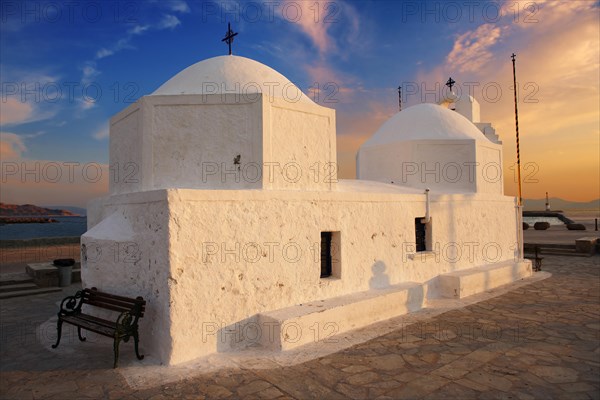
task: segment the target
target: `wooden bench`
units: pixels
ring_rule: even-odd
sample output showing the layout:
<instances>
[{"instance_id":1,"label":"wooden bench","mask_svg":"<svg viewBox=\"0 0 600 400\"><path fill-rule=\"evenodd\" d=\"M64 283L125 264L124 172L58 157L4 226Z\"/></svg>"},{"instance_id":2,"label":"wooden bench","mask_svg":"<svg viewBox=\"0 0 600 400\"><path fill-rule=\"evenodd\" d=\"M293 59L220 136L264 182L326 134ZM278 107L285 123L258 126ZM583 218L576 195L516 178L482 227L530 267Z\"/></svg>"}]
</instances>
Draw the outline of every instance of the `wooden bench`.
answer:
<instances>
[{"instance_id":1,"label":"wooden bench","mask_svg":"<svg viewBox=\"0 0 600 400\"><path fill-rule=\"evenodd\" d=\"M113 348L114 354L114 368L118 368L119 344L121 340L127 342L133 336L136 356L140 361L144 356L139 354L138 343L139 345L138 320L143 317L146 303L142 297L131 298L100 292L94 287L90 289L86 288L78 292L73 296L69 296L63 299L58 313L57 332L57 341L51 348L57 348L60 343L63 323L68 323L78 327L78 336L80 341L86 340L81 333L81 328L101 335L114 338ZM83 305L92 306L96 308L113 311L120 313L115 320L107 320L86 313L90 307L81 310Z\"/></svg>"},{"instance_id":2,"label":"wooden bench","mask_svg":"<svg viewBox=\"0 0 600 400\"><path fill-rule=\"evenodd\" d=\"M528 259L533 261L533 272L537 272L542 270L542 263L543 257L540 256L541 250L537 244L532 246L524 246L525 256L524 258Z\"/></svg>"}]
</instances>

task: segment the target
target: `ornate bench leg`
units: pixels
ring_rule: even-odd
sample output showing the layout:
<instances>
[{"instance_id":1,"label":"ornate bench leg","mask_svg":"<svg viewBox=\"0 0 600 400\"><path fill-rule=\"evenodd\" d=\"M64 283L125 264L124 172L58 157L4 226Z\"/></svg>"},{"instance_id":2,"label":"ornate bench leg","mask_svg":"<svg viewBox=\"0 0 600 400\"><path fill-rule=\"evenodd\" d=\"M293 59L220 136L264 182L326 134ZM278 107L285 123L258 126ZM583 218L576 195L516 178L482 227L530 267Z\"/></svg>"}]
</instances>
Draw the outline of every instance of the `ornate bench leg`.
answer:
<instances>
[{"instance_id":1,"label":"ornate bench leg","mask_svg":"<svg viewBox=\"0 0 600 400\"><path fill-rule=\"evenodd\" d=\"M84 337L82 337L81 328L82 327L78 327L78 336L80 341L86 341L86 338Z\"/></svg>"},{"instance_id":2,"label":"ornate bench leg","mask_svg":"<svg viewBox=\"0 0 600 400\"><path fill-rule=\"evenodd\" d=\"M115 337L113 346L114 352L114 364L113 368L117 368L118 364L119 352L119 343L121 339L119 337Z\"/></svg>"},{"instance_id":3,"label":"ornate bench leg","mask_svg":"<svg viewBox=\"0 0 600 400\"><path fill-rule=\"evenodd\" d=\"M62 329L62 325L63 321L60 319L60 315L57 324L57 340L55 344L50 347L55 348L53 349L57 348L59 344L61 339Z\"/></svg>"},{"instance_id":4,"label":"ornate bench leg","mask_svg":"<svg viewBox=\"0 0 600 400\"><path fill-rule=\"evenodd\" d=\"M138 346L139 342L139 336L137 330L133 333L134 338L134 342L135 352L138 359L138 360L142 360L144 357L144 355L140 355L139 352Z\"/></svg>"}]
</instances>

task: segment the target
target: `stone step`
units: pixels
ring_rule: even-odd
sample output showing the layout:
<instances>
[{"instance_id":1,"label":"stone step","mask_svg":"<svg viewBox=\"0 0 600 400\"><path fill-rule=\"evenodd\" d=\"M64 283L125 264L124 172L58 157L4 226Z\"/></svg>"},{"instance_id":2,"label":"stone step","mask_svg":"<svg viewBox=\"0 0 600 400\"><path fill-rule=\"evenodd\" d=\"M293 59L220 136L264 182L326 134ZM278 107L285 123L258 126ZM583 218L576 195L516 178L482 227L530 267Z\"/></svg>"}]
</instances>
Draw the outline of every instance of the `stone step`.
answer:
<instances>
[{"instance_id":1,"label":"stone step","mask_svg":"<svg viewBox=\"0 0 600 400\"><path fill-rule=\"evenodd\" d=\"M44 263L32 263L27 265L26 270L27 274L31 277L36 284L41 287L53 287L58 286L59 282L58 272L58 268L54 266L51 262L46 262ZM80 263L76 263L73 267L72 272L72 282L81 282L81 276Z\"/></svg>"},{"instance_id":2,"label":"stone step","mask_svg":"<svg viewBox=\"0 0 600 400\"><path fill-rule=\"evenodd\" d=\"M548 243L525 243L524 246L527 250L527 248L532 248L535 246L537 246L542 249L570 249L575 250L575 244L568 244Z\"/></svg>"},{"instance_id":3,"label":"stone step","mask_svg":"<svg viewBox=\"0 0 600 400\"><path fill-rule=\"evenodd\" d=\"M565 253L569 254L576 253L576 250L573 248L542 248L542 254L561 253Z\"/></svg>"},{"instance_id":4,"label":"stone step","mask_svg":"<svg viewBox=\"0 0 600 400\"><path fill-rule=\"evenodd\" d=\"M489 290L530 276L532 275L532 265L529 260L521 261L510 261L460 270L440 275L438 279L438 292L441 297L448 298L462 298Z\"/></svg>"},{"instance_id":5,"label":"stone step","mask_svg":"<svg viewBox=\"0 0 600 400\"><path fill-rule=\"evenodd\" d=\"M24 283L32 283L33 279L25 273L9 273L5 274L0 274L0 288L3 286Z\"/></svg>"},{"instance_id":6,"label":"stone step","mask_svg":"<svg viewBox=\"0 0 600 400\"><path fill-rule=\"evenodd\" d=\"M594 254L584 253L579 253L573 250L573 251L569 250L553 249L544 249L540 255L542 258L544 255L551 256L563 256L586 257L590 257Z\"/></svg>"},{"instance_id":7,"label":"stone step","mask_svg":"<svg viewBox=\"0 0 600 400\"><path fill-rule=\"evenodd\" d=\"M35 295L49 293L61 291L62 289L58 287L44 287L46 288L41 288L26 290L21 290L12 292L8 292L0 293L0 300L18 297Z\"/></svg>"},{"instance_id":8,"label":"stone step","mask_svg":"<svg viewBox=\"0 0 600 400\"><path fill-rule=\"evenodd\" d=\"M14 292L17 291L26 290L37 289L38 287L32 282L28 283L19 283L7 285L4 285L0 286L0 293Z\"/></svg>"},{"instance_id":9,"label":"stone step","mask_svg":"<svg viewBox=\"0 0 600 400\"><path fill-rule=\"evenodd\" d=\"M426 291L424 286L418 283L408 282L381 289L374 289L349 295L311 302L264 313L258 314L258 323L263 333L260 338L260 343L263 348L274 350L287 350L316 341L326 340L331 336L351 330L367 326L371 324L419 310L424 306Z\"/></svg>"}]
</instances>

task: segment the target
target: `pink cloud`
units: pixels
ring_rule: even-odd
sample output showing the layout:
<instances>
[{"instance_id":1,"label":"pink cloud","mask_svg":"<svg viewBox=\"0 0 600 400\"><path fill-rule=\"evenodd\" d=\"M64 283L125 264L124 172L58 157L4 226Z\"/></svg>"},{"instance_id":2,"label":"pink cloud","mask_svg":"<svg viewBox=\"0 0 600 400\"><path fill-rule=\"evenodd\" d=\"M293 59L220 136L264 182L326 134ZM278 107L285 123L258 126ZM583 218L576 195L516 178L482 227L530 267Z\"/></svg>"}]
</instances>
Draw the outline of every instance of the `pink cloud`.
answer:
<instances>
[{"instance_id":1,"label":"pink cloud","mask_svg":"<svg viewBox=\"0 0 600 400\"><path fill-rule=\"evenodd\" d=\"M600 134L598 129L600 118L598 107L600 100L600 35L596 11L590 2L552 2L536 2L537 14L523 14L523 2L511 4L522 8L517 22L511 15L494 25L483 25L458 36L445 62L419 74L417 83L432 89L436 82L442 86L449 75L453 77L462 90L466 90L465 82L476 82L475 97L481 102L481 120L492 122L504 143L505 190L508 195L516 192L513 176L516 155L511 52L517 53L517 75L518 81L520 144L522 164L531 166L523 175L533 174L533 166L537 168L534 179L524 183L524 197L543 197L546 190L555 196L582 201L598 197L600 174L597 166L600 162L598 151ZM485 86L501 88L500 96L495 96L495 89L485 93ZM529 17L529 23L524 22L525 15Z\"/></svg>"},{"instance_id":2,"label":"pink cloud","mask_svg":"<svg viewBox=\"0 0 600 400\"><path fill-rule=\"evenodd\" d=\"M501 39L502 28L496 25L490 24L484 24L474 30L466 32L458 37L455 42L452 50L448 55L446 60L449 64L454 65L460 72L473 72L478 70L493 59L493 54L491 48Z\"/></svg>"},{"instance_id":3,"label":"pink cloud","mask_svg":"<svg viewBox=\"0 0 600 400\"><path fill-rule=\"evenodd\" d=\"M292 0L286 0L281 5L282 15L289 21L295 23L303 33L307 35L318 49L321 55L333 49L335 45L333 41L329 36L327 31L332 24L325 22L324 18L319 17L319 11L323 9L328 2L322 1L300 2Z\"/></svg>"},{"instance_id":4,"label":"pink cloud","mask_svg":"<svg viewBox=\"0 0 600 400\"><path fill-rule=\"evenodd\" d=\"M2 104L1 105L2 111L0 114L0 125L11 124L15 124L27 121L32 117L33 112L33 108L29 103L22 102L17 99L13 97L8 97L2 100Z\"/></svg>"},{"instance_id":5,"label":"pink cloud","mask_svg":"<svg viewBox=\"0 0 600 400\"><path fill-rule=\"evenodd\" d=\"M21 137L13 133L7 132L0 132L0 157L3 161L15 159L19 159L23 153L27 150L25 145Z\"/></svg>"}]
</instances>

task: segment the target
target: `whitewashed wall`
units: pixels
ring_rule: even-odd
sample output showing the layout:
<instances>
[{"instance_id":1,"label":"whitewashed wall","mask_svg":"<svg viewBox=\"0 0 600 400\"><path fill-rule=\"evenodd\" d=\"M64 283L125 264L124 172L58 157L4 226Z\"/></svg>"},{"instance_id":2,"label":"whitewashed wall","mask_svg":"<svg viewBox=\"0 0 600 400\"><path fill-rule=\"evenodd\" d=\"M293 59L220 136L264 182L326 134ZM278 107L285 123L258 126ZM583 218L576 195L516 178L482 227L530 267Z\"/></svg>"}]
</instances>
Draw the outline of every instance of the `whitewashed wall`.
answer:
<instances>
[{"instance_id":1,"label":"whitewashed wall","mask_svg":"<svg viewBox=\"0 0 600 400\"><path fill-rule=\"evenodd\" d=\"M92 213L91 229L81 238L84 244L97 241L110 248L111 239L106 232L124 232L111 243L132 239L140 248L140 261L132 264L107 256L82 263L83 284L130 296L143 295L148 301L148 318L142 325L142 342L146 352L158 356L164 363L175 364L217 351L227 350L235 344L223 342L215 330L223 331L242 321L252 321L258 313L314 300L324 299L402 282L430 282L441 273L513 259L515 255L516 229L513 198L480 194L433 195L431 208L433 237L432 249L438 254L412 259L408 255L414 251L414 218L425 215L424 194L412 194L391 185L372 185L365 191L356 190L360 182L349 183L339 182L340 190L328 192L168 190L117 196L96 202L92 208L104 210ZM333 256L341 258L341 278L320 279L319 243L321 231L341 231L341 250ZM97 225L98 218L110 217Z\"/></svg>"},{"instance_id":2,"label":"whitewashed wall","mask_svg":"<svg viewBox=\"0 0 600 400\"><path fill-rule=\"evenodd\" d=\"M110 192L114 194L168 188L219 189L251 189L326 190L334 187L337 176L335 133L335 111L307 101L294 102L257 93L250 96L230 94L158 95L146 96L111 119L110 148L111 181Z\"/></svg>"}]
</instances>

